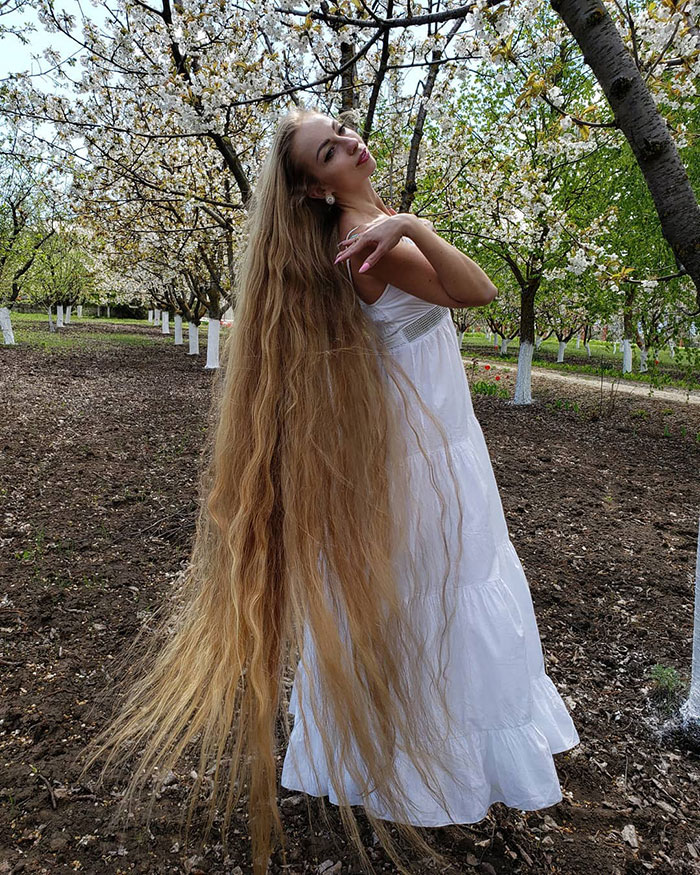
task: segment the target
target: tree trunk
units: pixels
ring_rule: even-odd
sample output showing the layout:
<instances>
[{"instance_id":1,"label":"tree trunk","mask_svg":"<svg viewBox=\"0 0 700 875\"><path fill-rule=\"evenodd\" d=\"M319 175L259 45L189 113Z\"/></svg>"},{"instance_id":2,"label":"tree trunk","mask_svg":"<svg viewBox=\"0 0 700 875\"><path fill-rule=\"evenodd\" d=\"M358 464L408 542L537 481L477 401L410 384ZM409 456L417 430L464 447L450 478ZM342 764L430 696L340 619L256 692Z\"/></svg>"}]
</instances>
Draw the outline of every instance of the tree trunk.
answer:
<instances>
[{"instance_id":1,"label":"tree trunk","mask_svg":"<svg viewBox=\"0 0 700 875\"><path fill-rule=\"evenodd\" d=\"M615 25L600 0L551 0L551 5L563 20L580 47L584 58L599 82L613 111L616 121L632 148L655 204L663 234L679 262L688 273L696 286L698 306L700 306L700 208L666 122L660 114L633 58L625 46Z\"/></svg>"},{"instance_id":2,"label":"tree trunk","mask_svg":"<svg viewBox=\"0 0 700 875\"><path fill-rule=\"evenodd\" d=\"M182 318L180 314L175 314L174 320L175 326L175 337L174 341L175 345L183 345L182 324Z\"/></svg>"},{"instance_id":3,"label":"tree trunk","mask_svg":"<svg viewBox=\"0 0 700 875\"><path fill-rule=\"evenodd\" d=\"M528 405L532 403L531 388L531 366L534 348L535 332L535 296L540 280L531 280L526 289L522 290L521 297L519 336L519 350L515 389L513 403L517 405Z\"/></svg>"},{"instance_id":4,"label":"tree trunk","mask_svg":"<svg viewBox=\"0 0 700 875\"><path fill-rule=\"evenodd\" d=\"M161 332L164 336L170 334L169 321L169 314L167 310L163 310L161 316Z\"/></svg>"},{"instance_id":5,"label":"tree trunk","mask_svg":"<svg viewBox=\"0 0 700 875\"><path fill-rule=\"evenodd\" d=\"M0 329L2 330L3 338L4 345L15 345L15 340L11 320L11 312L9 308L5 307L0 307Z\"/></svg>"},{"instance_id":6,"label":"tree trunk","mask_svg":"<svg viewBox=\"0 0 700 875\"><path fill-rule=\"evenodd\" d=\"M700 526L699 524L697 545L694 604L694 627L692 649L692 664L689 697L682 705L680 710L681 716L685 719L700 720Z\"/></svg>"},{"instance_id":7,"label":"tree trunk","mask_svg":"<svg viewBox=\"0 0 700 875\"><path fill-rule=\"evenodd\" d=\"M566 342L561 340L560 339L558 346L558 350L556 362L560 363L564 363L564 354L566 346Z\"/></svg>"},{"instance_id":8,"label":"tree trunk","mask_svg":"<svg viewBox=\"0 0 700 875\"><path fill-rule=\"evenodd\" d=\"M207 360L205 365L205 369L214 369L219 367L219 350L220 320L217 318L213 318L210 316L208 324L207 345Z\"/></svg>"},{"instance_id":9,"label":"tree trunk","mask_svg":"<svg viewBox=\"0 0 700 875\"><path fill-rule=\"evenodd\" d=\"M622 374L631 372L632 368L632 350L631 341L627 336L623 340L623 355Z\"/></svg>"},{"instance_id":10,"label":"tree trunk","mask_svg":"<svg viewBox=\"0 0 700 875\"><path fill-rule=\"evenodd\" d=\"M190 321L188 324L189 355L199 355L199 330L198 325Z\"/></svg>"},{"instance_id":11,"label":"tree trunk","mask_svg":"<svg viewBox=\"0 0 700 875\"><path fill-rule=\"evenodd\" d=\"M149 323L152 323L153 321L153 311L154 310L150 309L148 311L148 316L147 318Z\"/></svg>"}]
</instances>

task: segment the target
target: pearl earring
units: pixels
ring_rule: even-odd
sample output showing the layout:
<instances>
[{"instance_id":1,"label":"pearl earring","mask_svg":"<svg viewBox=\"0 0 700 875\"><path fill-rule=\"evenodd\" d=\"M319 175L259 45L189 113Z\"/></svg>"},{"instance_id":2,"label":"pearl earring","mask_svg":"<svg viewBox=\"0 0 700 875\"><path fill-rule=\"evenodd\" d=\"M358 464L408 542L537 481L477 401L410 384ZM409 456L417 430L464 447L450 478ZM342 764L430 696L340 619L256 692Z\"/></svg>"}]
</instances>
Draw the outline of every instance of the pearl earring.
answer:
<instances>
[{"instance_id":1,"label":"pearl earring","mask_svg":"<svg viewBox=\"0 0 700 875\"><path fill-rule=\"evenodd\" d=\"M335 199L334 194L330 193L325 196L325 198L326 202L330 205L334 204L335 203Z\"/></svg>"}]
</instances>

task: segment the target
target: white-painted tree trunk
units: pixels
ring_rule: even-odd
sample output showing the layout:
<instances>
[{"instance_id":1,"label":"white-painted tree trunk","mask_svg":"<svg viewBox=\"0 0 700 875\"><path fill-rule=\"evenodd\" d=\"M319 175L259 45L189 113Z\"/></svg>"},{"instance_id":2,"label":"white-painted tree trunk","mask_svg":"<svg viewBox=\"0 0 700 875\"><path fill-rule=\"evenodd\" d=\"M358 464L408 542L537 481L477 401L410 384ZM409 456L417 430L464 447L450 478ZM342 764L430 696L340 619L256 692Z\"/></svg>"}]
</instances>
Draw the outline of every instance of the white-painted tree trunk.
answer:
<instances>
[{"instance_id":1,"label":"white-painted tree trunk","mask_svg":"<svg viewBox=\"0 0 700 875\"><path fill-rule=\"evenodd\" d=\"M149 323L152 323L153 321L153 310L151 309L148 310L148 315L147 319Z\"/></svg>"},{"instance_id":2,"label":"white-painted tree trunk","mask_svg":"<svg viewBox=\"0 0 700 875\"><path fill-rule=\"evenodd\" d=\"M98 318L101 316L101 306L99 303L97 306L97 310L96 315Z\"/></svg>"},{"instance_id":3,"label":"white-painted tree trunk","mask_svg":"<svg viewBox=\"0 0 700 875\"><path fill-rule=\"evenodd\" d=\"M111 318L111 309L110 304L107 304L107 318Z\"/></svg>"},{"instance_id":4,"label":"white-painted tree trunk","mask_svg":"<svg viewBox=\"0 0 700 875\"><path fill-rule=\"evenodd\" d=\"M48 308L48 313L49 331L51 332L55 332L55 327L54 322L52 318L52 307L50 304Z\"/></svg>"},{"instance_id":5,"label":"white-painted tree trunk","mask_svg":"<svg viewBox=\"0 0 700 875\"><path fill-rule=\"evenodd\" d=\"M500 350L500 354L503 355L507 354L508 340L508 338L504 337L502 337Z\"/></svg>"},{"instance_id":6,"label":"white-painted tree trunk","mask_svg":"<svg viewBox=\"0 0 700 875\"><path fill-rule=\"evenodd\" d=\"M58 303L57 308L56 321L56 328L60 328L64 326L63 315L63 305L59 304Z\"/></svg>"},{"instance_id":7,"label":"white-painted tree trunk","mask_svg":"<svg viewBox=\"0 0 700 875\"><path fill-rule=\"evenodd\" d=\"M623 355L622 374L627 373L632 371L632 353L631 342L629 338L623 338Z\"/></svg>"},{"instance_id":8,"label":"white-painted tree trunk","mask_svg":"<svg viewBox=\"0 0 700 875\"><path fill-rule=\"evenodd\" d=\"M577 336L576 339L576 349L579 349L580 347L580 337Z\"/></svg>"},{"instance_id":9,"label":"white-painted tree trunk","mask_svg":"<svg viewBox=\"0 0 700 875\"><path fill-rule=\"evenodd\" d=\"M69 303L66 308L64 323L66 325L70 324L72 307Z\"/></svg>"},{"instance_id":10,"label":"white-painted tree trunk","mask_svg":"<svg viewBox=\"0 0 700 875\"><path fill-rule=\"evenodd\" d=\"M3 336L3 341L5 345L15 345L16 343L11 322L11 312L9 308L5 307L0 307L0 326Z\"/></svg>"},{"instance_id":11,"label":"white-painted tree trunk","mask_svg":"<svg viewBox=\"0 0 700 875\"><path fill-rule=\"evenodd\" d=\"M617 340L613 342L613 354L617 354L618 341Z\"/></svg>"},{"instance_id":12,"label":"white-painted tree trunk","mask_svg":"<svg viewBox=\"0 0 700 875\"><path fill-rule=\"evenodd\" d=\"M175 345L183 345L182 322L182 318L180 314L175 314L174 319L174 324L175 328L174 331L175 337L174 341Z\"/></svg>"},{"instance_id":13,"label":"white-painted tree trunk","mask_svg":"<svg viewBox=\"0 0 700 875\"><path fill-rule=\"evenodd\" d=\"M538 351L543 341L542 337L538 335L535 335L535 349Z\"/></svg>"},{"instance_id":14,"label":"white-painted tree trunk","mask_svg":"<svg viewBox=\"0 0 700 875\"><path fill-rule=\"evenodd\" d=\"M233 320L234 316L234 311L232 307L229 307L224 314L222 318L223 320L229 322Z\"/></svg>"},{"instance_id":15,"label":"white-painted tree trunk","mask_svg":"<svg viewBox=\"0 0 700 875\"><path fill-rule=\"evenodd\" d=\"M562 363L564 360L564 354L566 346L566 342L560 340L558 344L557 362Z\"/></svg>"},{"instance_id":16,"label":"white-painted tree trunk","mask_svg":"<svg viewBox=\"0 0 700 875\"><path fill-rule=\"evenodd\" d=\"M694 602L694 625L692 649L692 665L689 698L681 705L680 712L684 719L700 720L700 523L699 523L697 545Z\"/></svg>"},{"instance_id":17,"label":"white-painted tree trunk","mask_svg":"<svg viewBox=\"0 0 700 875\"><path fill-rule=\"evenodd\" d=\"M642 348L640 351L640 369L639 367L640 372L645 372L648 370L647 366L648 350Z\"/></svg>"},{"instance_id":18,"label":"white-painted tree trunk","mask_svg":"<svg viewBox=\"0 0 700 875\"><path fill-rule=\"evenodd\" d=\"M670 354L671 358L675 358L675 345L674 341L670 340L668 345Z\"/></svg>"},{"instance_id":19,"label":"white-painted tree trunk","mask_svg":"<svg viewBox=\"0 0 700 875\"><path fill-rule=\"evenodd\" d=\"M591 357L591 353L590 342L588 341L586 341L585 346L587 353L588 357Z\"/></svg>"},{"instance_id":20,"label":"white-painted tree trunk","mask_svg":"<svg viewBox=\"0 0 700 875\"><path fill-rule=\"evenodd\" d=\"M458 331L457 333L458 340L458 344L460 351L463 347L463 342L466 331Z\"/></svg>"},{"instance_id":21,"label":"white-painted tree trunk","mask_svg":"<svg viewBox=\"0 0 700 875\"><path fill-rule=\"evenodd\" d=\"M207 359L205 369L213 369L219 367L219 347L220 325L220 320L210 317L208 322L207 345Z\"/></svg>"},{"instance_id":22,"label":"white-painted tree trunk","mask_svg":"<svg viewBox=\"0 0 700 875\"><path fill-rule=\"evenodd\" d=\"M532 403L531 390L531 371L532 359L534 348L532 344L527 341L521 341L519 350L515 390L513 404L527 405Z\"/></svg>"},{"instance_id":23,"label":"white-painted tree trunk","mask_svg":"<svg viewBox=\"0 0 700 875\"><path fill-rule=\"evenodd\" d=\"M83 307L81 304L77 305L77 318L81 318L83 317L83 313L82 312Z\"/></svg>"},{"instance_id":24,"label":"white-painted tree trunk","mask_svg":"<svg viewBox=\"0 0 700 875\"><path fill-rule=\"evenodd\" d=\"M199 327L194 323L190 321L188 323L189 351L188 355L199 355Z\"/></svg>"},{"instance_id":25,"label":"white-painted tree trunk","mask_svg":"<svg viewBox=\"0 0 700 875\"><path fill-rule=\"evenodd\" d=\"M156 325L160 324L161 318L161 312L159 308L155 308L154 313L154 321Z\"/></svg>"},{"instance_id":26,"label":"white-painted tree trunk","mask_svg":"<svg viewBox=\"0 0 700 875\"><path fill-rule=\"evenodd\" d=\"M170 334L169 321L169 314L167 310L163 310L161 316L161 322L162 328L161 332L164 336Z\"/></svg>"}]
</instances>

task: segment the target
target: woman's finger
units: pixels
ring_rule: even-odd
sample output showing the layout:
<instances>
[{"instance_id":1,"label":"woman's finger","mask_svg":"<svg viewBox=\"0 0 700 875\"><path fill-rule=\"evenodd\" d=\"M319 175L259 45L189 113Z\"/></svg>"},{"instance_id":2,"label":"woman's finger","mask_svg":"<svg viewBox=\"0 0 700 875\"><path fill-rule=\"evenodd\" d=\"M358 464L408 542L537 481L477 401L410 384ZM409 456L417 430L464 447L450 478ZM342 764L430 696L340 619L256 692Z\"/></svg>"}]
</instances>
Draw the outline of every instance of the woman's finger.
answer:
<instances>
[{"instance_id":1,"label":"woman's finger","mask_svg":"<svg viewBox=\"0 0 700 875\"><path fill-rule=\"evenodd\" d=\"M359 273L365 272L371 268L381 257L384 251L381 246L377 246L371 254L367 257L365 261L359 269Z\"/></svg>"}]
</instances>

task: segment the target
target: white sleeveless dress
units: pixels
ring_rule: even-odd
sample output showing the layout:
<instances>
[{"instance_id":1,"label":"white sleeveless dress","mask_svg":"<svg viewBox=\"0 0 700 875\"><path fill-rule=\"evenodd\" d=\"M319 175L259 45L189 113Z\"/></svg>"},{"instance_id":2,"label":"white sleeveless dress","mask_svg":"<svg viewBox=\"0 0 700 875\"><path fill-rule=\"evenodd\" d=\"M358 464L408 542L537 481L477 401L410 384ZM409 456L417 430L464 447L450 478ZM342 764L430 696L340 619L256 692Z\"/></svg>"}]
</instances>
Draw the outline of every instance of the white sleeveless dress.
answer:
<instances>
[{"instance_id":1,"label":"white sleeveless dress","mask_svg":"<svg viewBox=\"0 0 700 875\"><path fill-rule=\"evenodd\" d=\"M556 804L563 798L552 754L573 748L580 739L564 702L545 670L542 649L528 582L509 535L486 443L472 406L469 388L449 307L436 306L389 284L372 306L360 300L361 307L380 328L391 351L416 386L424 403L438 418L447 434L455 472L459 480L463 517L460 532L452 514L447 528L452 556L457 557L460 536L464 554L454 573L453 601L448 632L447 700L454 718L453 731L445 741L454 770L441 781L441 790L449 804L448 811L433 798L409 760L396 762L414 811L411 824L428 827L479 822L495 801L523 810L535 810ZM339 802L329 780L321 738L305 695L303 712L299 707L298 688L311 682L300 662L296 670L288 709L295 719L283 765L281 783L286 788ZM422 517L434 520L436 570L444 549L439 523L440 511L425 461L411 429L406 428L407 455ZM440 602L442 571L428 577L421 622L437 642L444 629L445 619ZM445 483L452 483L444 447L434 427L421 415L421 441ZM363 797L346 772L345 788L352 805L363 805L379 818L397 820L372 793ZM314 665L312 642L307 634L308 660ZM304 744L304 723L309 737L309 751Z\"/></svg>"}]
</instances>

